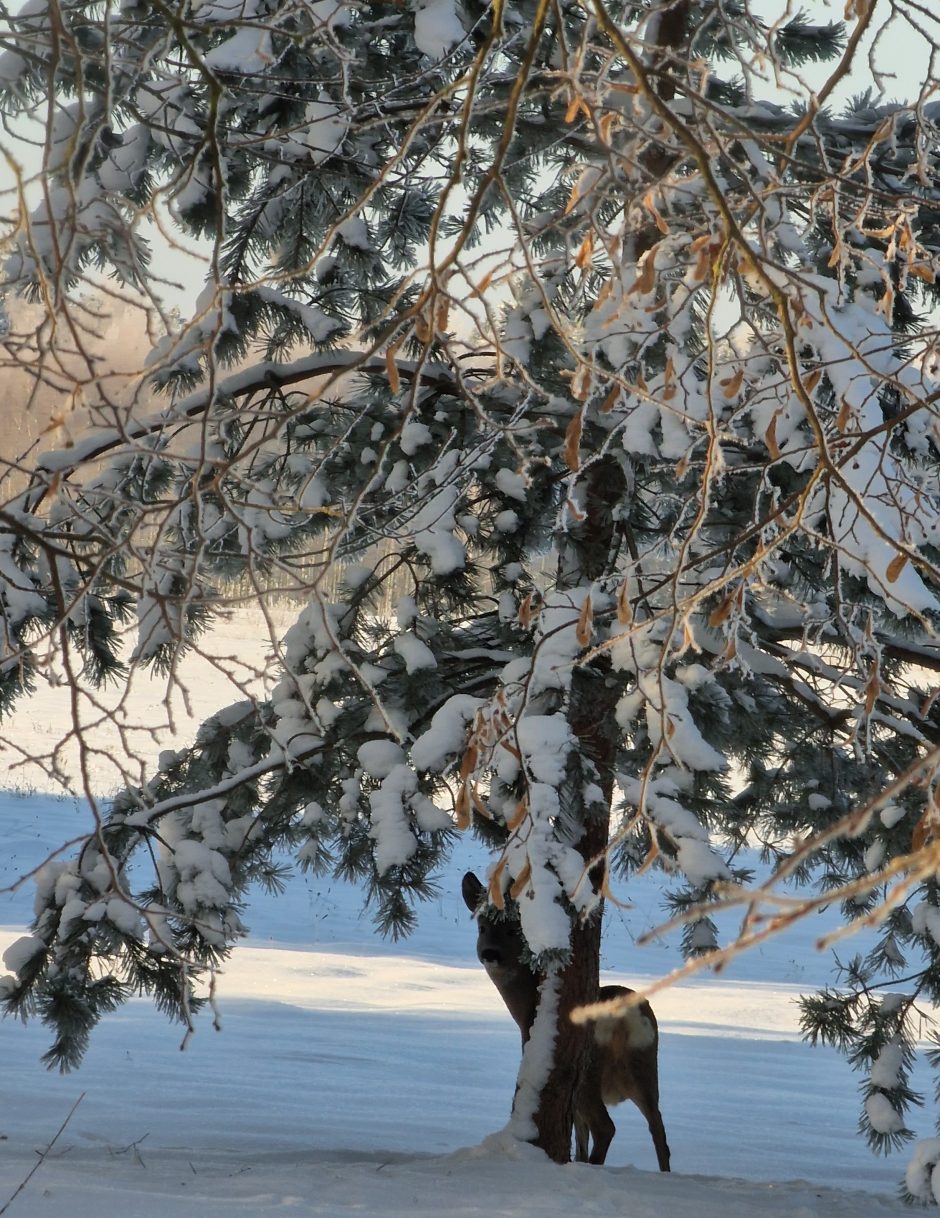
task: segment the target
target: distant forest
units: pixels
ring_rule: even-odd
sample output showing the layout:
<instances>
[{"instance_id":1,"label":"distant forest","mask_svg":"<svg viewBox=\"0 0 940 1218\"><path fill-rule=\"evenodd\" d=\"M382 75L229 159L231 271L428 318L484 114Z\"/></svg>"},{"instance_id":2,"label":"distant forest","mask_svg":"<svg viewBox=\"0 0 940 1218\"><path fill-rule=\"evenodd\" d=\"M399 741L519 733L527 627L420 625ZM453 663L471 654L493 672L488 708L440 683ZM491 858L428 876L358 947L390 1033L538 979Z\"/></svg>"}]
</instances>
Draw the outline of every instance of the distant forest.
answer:
<instances>
[{"instance_id":1,"label":"distant forest","mask_svg":"<svg viewBox=\"0 0 940 1218\"><path fill-rule=\"evenodd\" d=\"M3 389L0 435L0 493L6 503L27 486L40 452L67 448L95 427L119 427L133 403L134 415L159 411L168 401L148 386L146 358L160 336L147 332L144 312L128 310L124 301L114 303L104 294L87 296L83 329L74 333L66 344L61 334L50 335L46 310L22 300L7 303L7 314L0 321L0 383ZM286 604L306 602L310 594L293 591L304 581L286 569L269 574L265 587L280 589L273 599ZM403 568L383 589L375 608L377 616L391 618L399 599L410 592L408 571ZM346 578L347 564L336 563L321 581L322 591L328 600L339 599ZM231 582L231 600L236 603L252 599L252 586L245 576ZM41 376L31 374L37 350L46 352ZM398 550L393 540L383 548L390 554ZM302 560L295 564L298 575L305 569ZM121 315L115 313L113 304L120 304ZM48 358L54 348L56 360Z\"/></svg>"}]
</instances>

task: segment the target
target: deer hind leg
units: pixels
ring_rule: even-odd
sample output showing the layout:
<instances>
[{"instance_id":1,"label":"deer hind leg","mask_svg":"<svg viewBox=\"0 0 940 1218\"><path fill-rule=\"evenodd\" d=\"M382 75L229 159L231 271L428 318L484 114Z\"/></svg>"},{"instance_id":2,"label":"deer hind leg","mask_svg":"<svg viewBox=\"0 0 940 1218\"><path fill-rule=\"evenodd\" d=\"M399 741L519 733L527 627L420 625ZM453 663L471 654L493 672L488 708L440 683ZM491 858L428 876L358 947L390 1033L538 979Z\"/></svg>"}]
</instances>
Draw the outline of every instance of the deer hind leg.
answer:
<instances>
[{"instance_id":1,"label":"deer hind leg","mask_svg":"<svg viewBox=\"0 0 940 1218\"><path fill-rule=\"evenodd\" d=\"M653 1140L660 1172L670 1172L670 1151L661 1114L657 1106L647 1117L648 1124Z\"/></svg>"},{"instance_id":2,"label":"deer hind leg","mask_svg":"<svg viewBox=\"0 0 940 1218\"><path fill-rule=\"evenodd\" d=\"M656 1096L638 1096L634 1101L646 1119L653 1142L660 1172L667 1172L671 1171L670 1162L670 1150L668 1144L664 1125Z\"/></svg>"},{"instance_id":3,"label":"deer hind leg","mask_svg":"<svg viewBox=\"0 0 940 1218\"><path fill-rule=\"evenodd\" d=\"M576 1162L589 1162L589 1127L587 1121L579 1110L575 1117L574 1123Z\"/></svg>"},{"instance_id":4,"label":"deer hind leg","mask_svg":"<svg viewBox=\"0 0 940 1218\"><path fill-rule=\"evenodd\" d=\"M585 1105L583 1111L576 1120L576 1133L579 1129L583 1131L583 1145L578 1133L578 1161L587 1161L595 1165L604 1165L610 1144L616 1131L616 1127L598 1092ZM589 1129L591 1137L591 1148L589 1156L587 1152L587 1133Z\"/></svg>"}]
</instances>

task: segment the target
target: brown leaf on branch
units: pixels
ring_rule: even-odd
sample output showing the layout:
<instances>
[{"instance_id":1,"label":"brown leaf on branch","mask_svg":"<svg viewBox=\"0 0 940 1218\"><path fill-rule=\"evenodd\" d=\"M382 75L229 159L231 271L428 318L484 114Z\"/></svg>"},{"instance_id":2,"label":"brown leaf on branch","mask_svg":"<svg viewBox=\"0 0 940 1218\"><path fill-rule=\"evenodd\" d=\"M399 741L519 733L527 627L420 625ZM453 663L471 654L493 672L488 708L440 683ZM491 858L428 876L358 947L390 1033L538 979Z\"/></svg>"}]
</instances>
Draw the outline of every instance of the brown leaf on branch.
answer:
<instances>
[{"instance_id":1,"label":"brown leaf on branch","mask_svg":"<svg viewBox=\"0 0 940 1218\"><path fill-rule=\"evenodd\" d=\"M510 895L513 900L517 900L524 890L528 883L531 876L531 865L527 860L521 871L512 884L510 888Z\"/></svg>"},{"instance_id":2,"label":"brown leaf on branch","mask_svg":"<svg viewBox=\"0 0 940 1218\"><path fill-rule=\"evenodd\" d=\"M460 787L455 804L455 811L457 828L462 831L469 828L471 821L470 809L471 805L469 786L468 782L463 782Z\"/></svg>"},{"instance_id":3,"label":"brown leaf on branch","mask_svg":"<svg viewBox=\"0 0 940 1218\"><path fill-rule=\"evenodd\" d=\"M501 874L505 869L507 862L507 857L504 855L498 862L490 877L488 888L488 895L491 903L499 910L503 910L506 906L500 881Z\"/></svg>"},{"instance_id":4,"label":"brown leaf on branch","mask_svg":"<svg viewBox=\"0 0 940 1218\"><path fill-rule=\"evenodd\" d=\"M400 340L389 345L386 351L385 359L389 385L392 394L396 395L400 392L401 384L400 376L397 364L397 352L400 346Z\"/></svg>"},{"instance_id":5,"label":"brown leaf on branch","mask_svg":"<svg viewBox=\"0 0 940 1218\"><path fill-rule=\"evenodd\" d=\"M781 451L777 441L776 434L777 412L772 417L764 435L765 442L772 459L775 461L779 459L781 455Z\"/></svg>"},{"instance_id":6,"label":"brown leaf on branch","mask_svg":"<svg viewBox=\"0 0 940 1218\"><path fill-rule=\"evenodd\" d=\"M576 636L581 647L587 647L593 636L593 607L592 598L588 595L585 600L579 615L576 632Z\"/></svg>"},{"instance_id":7,"label":"brown leaf on branch","mask_svg":"<svg viewBox=\"0 0 940 1218\"><path fill-rule=\"evenodd\" d=\"M583 427L583 420L581 412L577 411L569 422L566 432L563 450L563 458L569 470L576 471L580 465L580 444Z\"/></svg>"},{"instance_id":8,"label":"brown leaf on branch","mask_svg":"<svg viewBox=\"0 0 940 1218\"><path fill-rule=\"evenodd\" d=\"M620 624L627 625L631 624L634 619L633 611L629 596L627 580L623 580L620 585L617 594L617 617Z\"/></svg>"},{"instance_id":9,"label":"brown leaf on branch","mask_svg":"<svg viewBox=\"0 0 940 1218\"><path fill-rule=\"evenodd\" d=\"M584 238L579 248L575 257L575 263L578 268L583 270L589 268L592 262L594 250L594 234L593 229L589 229Z\"/></svg>"},{"instance_id":10,"label":"brown leaf on branch","mask_svg":"<svg viewBox=\"0 0 940 1218\"><path fill-rule=\"evenodd\" d=\"M506 820L506 827L510 832L514 832L521 824L528 813L528 802L524 799L520 799L517 803L512 815Z\"/></svg>"}]
</instances>

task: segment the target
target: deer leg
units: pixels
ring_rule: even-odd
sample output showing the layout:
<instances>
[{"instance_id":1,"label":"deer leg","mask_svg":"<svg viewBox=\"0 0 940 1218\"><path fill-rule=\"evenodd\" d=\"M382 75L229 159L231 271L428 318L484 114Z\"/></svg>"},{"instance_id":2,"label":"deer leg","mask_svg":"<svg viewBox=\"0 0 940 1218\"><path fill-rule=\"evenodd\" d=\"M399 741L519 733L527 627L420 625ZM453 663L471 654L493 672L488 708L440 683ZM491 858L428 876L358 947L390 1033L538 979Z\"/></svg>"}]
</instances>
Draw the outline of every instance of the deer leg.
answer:
<instances>
[{"instance_id":1,"label":"deer leg","mask_svg":"<svg viewBox=\"0 0 940 1218\"><path fill-rule=\"evenodd\" d=\"M667 1142L665 1128L659 1108L655 1107L647 1116L647 1121L654 1145L660 1172L670 1172L670 1150Z\"/></svg>"},{"instance_id":2,"label":"deer leg","mask_svg":"<svg viewBox=\"0 0 940 1218\"><path fill-rule=\"evenodd\" d=\"M580 1111L575 1114L574 1126L576 1158L576 1162L588 1162L589 1128L587 1121Z\"/></svg>"},{"instance_id":3,"label":"deer leg","mask_svg":"<svg viewBox=\"0 0 940 1218\"><path fill-rule=\"evenodd\" d=\"M588 1160L591 1164L598 1165L604 1164L609 1147L616 1131L616 1126L598 1093L592 1100L586 1114L592 1141L592 1147Z\"/></svg>"},{"instance_id":4,"label":"deer leg","mask_svg":"<svg viewBox=\"0 0 940 1218\"><path fill-rule=\"evenodd\" d=\"M653 1096L644 1096L635 1098L635 1103L646 1119L653 1142L660 1171L667 1172L671 1171L670 1162L670 1150L668 1144L664 1125L659 1107L657 1098Z\"/></svg>"}]
</instances>

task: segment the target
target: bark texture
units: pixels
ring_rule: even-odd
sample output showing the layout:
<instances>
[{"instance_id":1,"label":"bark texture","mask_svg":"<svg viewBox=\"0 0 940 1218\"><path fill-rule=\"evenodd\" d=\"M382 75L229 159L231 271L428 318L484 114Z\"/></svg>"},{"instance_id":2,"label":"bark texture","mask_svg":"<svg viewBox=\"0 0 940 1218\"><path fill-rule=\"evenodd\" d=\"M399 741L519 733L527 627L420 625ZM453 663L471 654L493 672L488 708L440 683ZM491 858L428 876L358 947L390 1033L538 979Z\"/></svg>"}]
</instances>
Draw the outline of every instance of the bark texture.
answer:
<instances>
[{"instance_id":1,"label":"bark texture","mask_svg":"<svg viewBox=\"0 0 940 1218\"><path fill-rule=\"evenodd\" d=\"M587 1082L593 1027L572 1023L571 1011L596 999L599 987L599 964L602 920L600 907L592 918L573 922L568 965L562 971L553 1066L534 1119L538 1133L535 1143L557 1162L570 1161L573 1123L578 1093ZM603 656L574 671L568 717L573 732L580 743L582 777L597 782L603 793L603 808L594 808L584 817L582 833L576 844L596 891L603 882L619 733L614 712L621 690ZM577 540L581 582L600 577L607 567L615 541L616 524L611 507L622 498L625 476L619 463L611 457L594 464L586 473L583 489L585 514L583 536Z\"/></svg>"}]
</instances>

